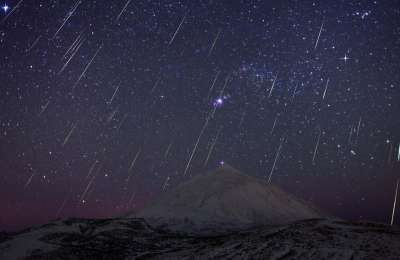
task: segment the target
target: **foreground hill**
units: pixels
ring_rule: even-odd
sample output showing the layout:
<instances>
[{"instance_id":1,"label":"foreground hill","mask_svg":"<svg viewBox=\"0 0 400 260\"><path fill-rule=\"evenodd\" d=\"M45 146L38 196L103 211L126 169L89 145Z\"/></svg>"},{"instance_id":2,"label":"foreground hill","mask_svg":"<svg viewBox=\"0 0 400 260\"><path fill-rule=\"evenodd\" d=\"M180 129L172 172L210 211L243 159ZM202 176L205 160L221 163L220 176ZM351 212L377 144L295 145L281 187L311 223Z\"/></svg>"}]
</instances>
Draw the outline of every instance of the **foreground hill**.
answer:
<instances>
[{"instance_id":1,"label":"foreground hill","mask_svg":"<svg viewBox=\"0 0 400 260\"><path fill-rule=\"evenodd\" d=\"M244 259L344 259L400 259L400 230L382 224L362 223L317 219L301 221L286 225L271 227L262 227L255 229L217 236L201 236L172 233L157 230L150 227L144 219L117 218L100 220L88 219L70 219L54 222L43 226L30 229L17 234L3 234L0 244L0 259L150 259L190 259L194 257L202 259Z\"/></svg>"}]
</instances>

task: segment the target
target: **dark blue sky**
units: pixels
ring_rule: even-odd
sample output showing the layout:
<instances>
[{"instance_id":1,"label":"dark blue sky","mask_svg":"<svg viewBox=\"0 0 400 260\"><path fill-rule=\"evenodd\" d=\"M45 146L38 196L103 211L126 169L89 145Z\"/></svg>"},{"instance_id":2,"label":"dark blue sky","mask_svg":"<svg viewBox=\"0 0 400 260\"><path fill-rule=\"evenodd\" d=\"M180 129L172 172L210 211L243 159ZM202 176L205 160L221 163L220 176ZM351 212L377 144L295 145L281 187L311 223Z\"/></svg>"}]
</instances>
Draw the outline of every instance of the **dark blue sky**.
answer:
<instances>
[{"instance_id":1,"label":"dark blue sky","mask_svg":"<svg viewBox=\"0 0 400 260\"><path fill-rule=\"evenodd\" d=\"M116 215L142 207L148 200L196 174L213 169L223 161L251 175L266 179L315 204L333 215L354 219L365 219L389 222L396 180L399 176L400 99L400 5L398 1L92 1L2 1L0 29L0 171L0 229L17 229L27 225L42 223L58 217L77 216L99 217Z\"/></svg>"}]
</instances>

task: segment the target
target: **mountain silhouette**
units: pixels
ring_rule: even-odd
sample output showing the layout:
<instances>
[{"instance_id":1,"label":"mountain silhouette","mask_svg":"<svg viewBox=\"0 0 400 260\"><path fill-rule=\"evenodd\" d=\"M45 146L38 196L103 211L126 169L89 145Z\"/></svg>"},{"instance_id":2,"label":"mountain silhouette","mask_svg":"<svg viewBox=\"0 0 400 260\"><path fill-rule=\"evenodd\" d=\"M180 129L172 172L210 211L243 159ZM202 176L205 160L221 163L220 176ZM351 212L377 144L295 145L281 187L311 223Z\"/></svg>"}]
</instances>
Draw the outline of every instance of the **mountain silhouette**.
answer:
<instances>
[{"instance_id":1,"label":"mountain silhouette","mask_svg":"<svg viewBox=\"0 0 400 260\"><path fill-rule=\"evenodd\" d=\"M169 228L182 230L189 229L202 229L229 228L241 226L274 225L278 225L300 220L323 217L320 212L307 203L282 190L274 184L269 184L264 180L246 175L226 164L225 164L215 170L207 173L198 175L190 180L163 194L149 203L147 207L135 214L135 216L145 218L151 223L158 226L165 226Z\"/></svg>"}]
</instances>

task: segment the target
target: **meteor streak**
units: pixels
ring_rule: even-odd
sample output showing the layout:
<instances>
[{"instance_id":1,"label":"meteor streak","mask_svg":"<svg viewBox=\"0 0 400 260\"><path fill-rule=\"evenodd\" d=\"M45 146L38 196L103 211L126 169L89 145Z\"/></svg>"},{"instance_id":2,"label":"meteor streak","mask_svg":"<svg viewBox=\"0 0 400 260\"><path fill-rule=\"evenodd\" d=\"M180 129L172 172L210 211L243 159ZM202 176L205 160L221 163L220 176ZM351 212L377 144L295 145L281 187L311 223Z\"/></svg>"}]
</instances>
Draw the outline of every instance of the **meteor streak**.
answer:
<instances>
[{"instance_id":1,"label":"meteor streak","mask_svg":"<svg viewBox=\"0 0 400 260\"><path fill-rule=\"evenodd\" d=\"M314 49L316 49L317 48L320 37L322 31L322 29L323 31L324 21L321 25L319 33L316 41Z\"/></svg>"},{"instance_id":2,"label":"meteor streak","mask_svg":"<svg viewBox=\"0 0 400 260\"><path fill-rule=\"evenodd\" d=\"M128 170L130 172L133 168L141 152L141 147L136 154Z\"/></svg>"},{"instance_id":3,"label":"meteor streak","mask_svg":"<svg viewBox=\"0 0 400 260\"><path fill-rule=\"evenodd\" d=\"M117 22L120 18L121 16L124 12L129 4L130 4L131 0L128 0L121 11L117 17L115 21Z\"/></svg>"},{"instance_id":4,"label":"meteor streak","mask_svg":"<svg viewBox=\"0 0 400 260\"><path fill-rule=\"evenodd\" d=\"M153 86L150 93L153 93L156 88L158 85L161 79L161 76L160 79L159 77Z\"/></svg>"},{"instance_id":5,"label":"meteor streak","mask_svg":"<svg viewBox=\"0 0 400 260\"><path fill-rule=\"evenodd\" d=\"M128 173L132 172L130 171L133 169L136 162L141 152L141 148L139 148L139 149L131 163L131 164L128 170ZM129 174L127 178L126 177L126 182L130 182L129 181L131 177L131 174Z\"/></svg>"},{"instance_id":6,"label":"meteor streak","mask_svg":"<svg viewBox=\"0 0 400 260\"><path fill-rule=\"evenodd\" d=\"M276 125L278 118L278 114L275 119L271 130L270 133L272 135Z\"/></svg>"},{"instance_id":7,"label":"meteor streak","mask_svg":"<svg viewBox=\"0 0 400 260\"><path fill-rule=\"evenodd\" d=\"M26 51L26 52L30 52L37 44L41 38L43 36L39 35L35 40Z\"/></svg>"},{"instance_id":8,"label":"meteor streak","mask_svg":"<svg viewBox=\"0 0 400 260\"><path fill-rule=\"evenodd\" d=\"M175 32L170 40L168 45L172 45L171 44L174 40L180 29L186 18L186 14L185 14L180 23Z\"/></svg>"},{"instance_id":9,"label":"meteor streak","mask_svg":"<svg viewBox=\"0 0 400 260\"><path fill-rule=\"evenodd\" d=\"M272 92L274 88L277 78L279 73L275 76L275 77L271 88L269 93L268 98L270 98L272 94Z\"/></svg>"},{"instance_id":10,"label":"meteor streak","mask_svg":"<svg viewBox=\"0 0 400 260\"><path fill-rule=\"evenodd\" d=\"M78 35L74 41L67 50L63 56L63 59L65 59L69 54L70 53L74 51L79 44L80 43L84 40L84 37L82 37L83 33L84 33L85 29L81 31L79 35Z\"/></svg>"},{"instance_id":11,"label":"meteor streak","mask_svg":"<svg viewBox=\"0 0 400 260\"><path fill-rule=\"evenodd\" d=\"M217 141L221 130L223 128L220 128L217 133L212 143L208 153L206 159L204 163L204 165L205 167L208 163L210 157Z\"/></svg>"},{"instance_id":12,"label":"meteor streak","mask_svg":"<svg viewBox=\"0 0 400 260\"><path fill-rule=\"evenodd\" d=\"M350 129L348 140L348 144L352 144L353 129L353 124L352 126L351 124Z\"/></svg>"},{"instance_id":13,"label":"meteor streak","mask_svg":"<svg viewBox=\"0 0 400 260\"><path fill-rule=\"evenodd\" d=\"M73 87L73 89L77 86L80 81L85 74L88 69L97 55L101 49L103 45L102 43L95 53L92 58L86 66L85 68L78 79L75 83Z\"/></svg>"},{"instance_id":14,"label":"meteor streak","mask_svg":"<svg viewBox=\"0 0 400 260\"><path fill-rule=\"evenodd\" d=\"M88 183L85 189L80 198L79 202L82 202L87 193L87 192L90 188L96 176L97 175L93 175L89 182Z\"/></svg>"},{"instance_id":15,"label":"meteor streak","mask_svg":"<svg viewBox=\"0 0 400 260\"><path fill-rule=\"evenodd\" d=\"M66 146L65 145L68 141L75 129L77 125L77 123L74 123L72 127L68 134L64 140L64 143L63 141L62 146Z\"/></svg>"},{"instance_id":16,"label":"meteor streak","mask_svg":"<svg viewBox=\"0 0 400 260\"><path fill-rule=\"evenodd\" d=\"M396 188L395 193L393 207L392 212L390 225L392 226L394 222L395 210L396 210L397 198L398 193L399 183L400 180L397 180Z\"/></svg>"},{"instance_id":17,"label":"meteor streak","mask_svg":"<svg viewBox=\"0 0 400 260\"><path fill-rule=\"evenodd\" d=\"M171 142L168 146L164 154L164 158L166 158L168 155L173 144L173 141L171 141Z\"/></svg>"},{"instance_id":18,"label":"meteor streak","mask_svg":"<svg viewBox=\"0 0 400 260\"><path fill-rule=\"evenodd\" d=\"M185 176L189 167L193 157L196 151L200 140L208 124L209 120L209 118L207 118L205 124L204 124L198 137L194 147L191 154L184 171L183 175Z\"/></svg>"},{"instance_id":19,"label":"meteor streak","mask_svg":"<svg viewBox=\"0 0 400 260\"><path fill-rule=\"evenodd\" d=\"M208 92L207 98L206 99L208 100L211 94L217 80L220 73L220 71L218 71L214 79L210 88Z\"/></svg>"},{"instance_id":20,"label":"meteor streak","mask_svg":"<svg viewBox=\"0 0 400 260\"><path fill-rule=\"evenodd\" d=\"M95 160L93 164L91 166L86 177L87 178L90 176L94 169L96 165L99 161L97 160Z\"/></svg>"},{"instance_id":21,"label":"meteor streak","mask_svg":"<svg viewBox=\"0 0 400 260\"><path fill-rule=\"evenodd\" d=\"M79 50L83 43L84 42L80 42L78 46L75 49L71 55L68 59L64 64L63 66L58 73L58 75L62 73L68 65L72 59L76 54Z\"/></svg>"},{"instance_id":22,"label":"meteor streak","mask_svg":"<svg viewBox=\"0 0 400 260\"><path fill-rule=\"evenodd\" d=\"M81 1L79 0L79 2L78 0L72 8L71 11L69 11L64 19L63 23L61 25L53 36L52 39L54 39L62 29L65 25L68 20L70 19L77 9L78 7L81 3Z\"/></svg>"},{"instance_id":23,"label":"meteor streak","mask_svg":"<svg viewBox=\"0 0 400 260\"><path fill-rule=\"evenodd\" d=\"M24 189L28 187L31 182L33 177L34 177L35 173L32 173L32 174L29 178L24 186Z\"/></svg>"},{"instance_id":24,"label":"meteor streak","mask_svg":"<svg viewBox=\"0 0 400 260\"><path fill-rule=\"evenodd\" d=\"M321 134L322 132L320 128L319 131L320 129L317 141L315 147L313 155L312 163L315 164L315 159L319 145L320 141Z\"/></svg>"},{"instance_id":25,"label":"meteor streak","mask_svg":"<svg viewBox=\"0 0 400 260\"><path fill-rule=\"evenodd\" d=\"M326 84L325 89L323 93L323 98L321 99L324 99L325 98L328 87L329 82L329 78L328 77Z\"/></svg>"},{"instance_id":26,"label":"meteor streak","mask_svg":"<svg viewBox=\"0 0 400 260\"><path fill-rule=\"evenodd\" d=\"M280 153L283 143L285 140L285 138L282 138L280 144L276 153L276 154L273 165L270 172L268 180L268 185L271 181L272 175L276 165L277 161L279 157Z\"/></svg>"},{"instance_id":27,"label":"meteor streak","mask_svg":"<svg viewBox=\"0 0 400 260\"><path fill-rule=\"evenodd\" d=\"M134 199L135 199L136 195L136 194L137 193L133 192L128 202L127 207L128 208L129 208L131 204L132 204Z\"/></svg>"},{"instance_id":28,"label":"meteor streak","mask_svg":"<svg viewBox=\"0 0 400 260\"><path fill-rule=\"evenodd\" d=\"M119 130L127 118L128 116L129 115L125 114L122 119L120 123L117 128L117 132Z\"/></svg>"},{"instance_id":29,"label":"meteor streak","mask_svg":"<svg viewBox=\"0 0 400 260\"><path fill-rule=\"evenodd\" d=\"M115 96L118 91L121 84L122 83L120 83L115 90L109 102L107 103L110 104L111 104Z\"/></svg>"},{"instance_id":30,"label":"meteor streak","mask_svg":"<svg viewBox=\"0 0 400 260\"><path fill-rule=\"evenodd\" d=\"M221 89L219 97L222 98L223 94L228 83L230 79L230 76L228 75L225 80L225 82L223 88Z\"/></svg>"},{"instance_id":31,"label":"meteor streak","mask_svg":"<svg viewBox=\"0 0 400 260\"><path fill-rule=\"evenodd\" d=\"M217 34L209 51L208 56L210 56L213 50L218 39L221 32L221 29L220 29Z\"/></svg>"},{"instance_id":32,"label":"meteor streak","mask_svg":"<svg viewBox=\"0 0 400 260\"><path fill-rule=\"evenodd\" d=\"M50 102L49 100L43 107L42 105L42 108L39 114L37 115L39 116L44 113L48 106Z\"/></svg>"},{"instance_id":33,"label":"meteor streak","mask_svg":"<svg viewBox=\"0 0 400 260\"><path fill-rule=\"evenodd\" d=\"M67 197L66 195L66 197L63 201L60 207L57 211L56 215L56 219L57 219L64 208L66 203L67 203L67 202L69 198L69 193Z\"/></svg>"},{"instance_id":34,"label":"meteor streak","mask_svg":"<svg viewBox=\"0 0 400 260\"><path fill-rule=\"evenodd\" d=\"M109 124L113 119L118 110L118 108L115 108L109 115L107 118L106 123L107 124Z\"/></svg>"},{"instance_id":35,"label":"meteor streak","mask_svg":"<svg viewBox=\"0 0 400 260\"><path fill-rule=\"evenodd\" d=\"M357 131L356 136L358 137L359 136L359 132L361 124L362 117L360 117L357 128Z\"/></svg>"}]
</instances>

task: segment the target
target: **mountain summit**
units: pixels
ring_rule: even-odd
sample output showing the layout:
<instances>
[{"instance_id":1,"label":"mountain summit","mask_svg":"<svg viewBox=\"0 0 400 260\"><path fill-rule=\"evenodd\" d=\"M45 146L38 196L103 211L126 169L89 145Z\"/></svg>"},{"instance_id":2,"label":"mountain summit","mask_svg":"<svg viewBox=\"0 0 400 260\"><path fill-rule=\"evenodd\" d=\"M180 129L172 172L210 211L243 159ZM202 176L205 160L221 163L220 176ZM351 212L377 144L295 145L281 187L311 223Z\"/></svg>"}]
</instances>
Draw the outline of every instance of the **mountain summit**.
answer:
<instances>
[{"instance_id":1,"label":"mountain summit","mask_svg":"<svg viewBox=\"0 0 400 260\"><path fill-rule=\"evenodd\" d=\"M276 225L304 219L317 218L321 217L320 213L302 201L285 192L273 184L267 184L265 180L260 179L246 175L225 163L214 171L199 175L169 191L163 194L138 213L136 216L145 218L155 225L181 229L201 229L228 228L242 226L269 225Z\"/></svg>"}]
</instances>

